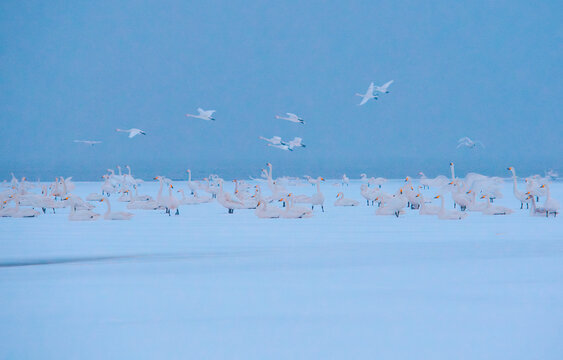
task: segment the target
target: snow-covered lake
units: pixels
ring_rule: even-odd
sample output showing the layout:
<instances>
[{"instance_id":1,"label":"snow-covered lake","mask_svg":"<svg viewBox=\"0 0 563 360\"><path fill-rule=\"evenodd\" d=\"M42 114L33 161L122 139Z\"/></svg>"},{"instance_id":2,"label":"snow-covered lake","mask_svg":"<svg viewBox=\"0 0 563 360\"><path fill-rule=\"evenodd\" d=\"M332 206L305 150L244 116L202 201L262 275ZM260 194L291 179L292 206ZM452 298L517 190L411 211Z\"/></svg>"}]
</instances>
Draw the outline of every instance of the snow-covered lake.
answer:
<instances>
[{"instance_id":1,"label":"snow-covered lake","mask_svg":"<svg viewBox=\"0 0 563 360\"><path fill-rule=\"evenodd\" d=\"M67 209L33 219L0 218L0 359L120 359L442 359L563 359L563 224L561 218L531 217L512 196L512 185L508 180L503 188L504 198L497 202L515 209L515 215L490 217L473 212L463 221L446 221L409 210L404 217L374 216L375 207L367 207L359 192L359 181L344 189L346 196L361 201L361 206L353 208L333 207L336 193L343 189L328 182L322 185L327 200L324 214L317 208L312 219L258 219L252 210L237 210L231 216L217 203L181 207L179 216L165 216L163 212L136 210L132 221L69 222ZM99 189L100 183L78 183L74 193L83 196ZM552 197L563 201L563 183L551 184ZM139 193L157 194L158 183L144 183ZM312 186L292 187L294 193L313 193ZM397 180L383 185L390 193L403 184ZM112 206L120 210L126 207L112 196ZM96 212L105 212L104 204L97 204ZM186 188L185 182L176 182L176 187Z\"/></svg>"}]
</instances>

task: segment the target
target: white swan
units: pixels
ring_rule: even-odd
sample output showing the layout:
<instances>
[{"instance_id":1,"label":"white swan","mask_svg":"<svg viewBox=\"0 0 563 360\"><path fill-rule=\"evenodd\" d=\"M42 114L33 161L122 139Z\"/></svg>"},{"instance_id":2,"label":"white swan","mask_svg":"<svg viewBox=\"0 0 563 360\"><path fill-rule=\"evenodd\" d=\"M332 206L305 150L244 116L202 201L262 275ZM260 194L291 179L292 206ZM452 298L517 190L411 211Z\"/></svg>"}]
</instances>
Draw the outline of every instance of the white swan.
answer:
<instances>
[{"instance_id":1,"label":"white swan","mask_svg":"<svg viewBox=\"0 0 563 360\"><path fill-rule=\"evenodd\" d=\"M376 211L376 215L395 215L397 218L400 215L405 213L403 209L407 206L408 200L404 194L402 189L400 189L398 194L394 195L390 198L386 199L382 199L378 196L375 201L380 201L383 205L378 209Z\"/></svg>"},{"instance_id":2,"label":"white swan","mask_svg":"<svg viewBox=\"0 0 563 360\"><path fill-rule=\"evenodd\" d=\"M334 203L334 206L358 206L359 204L359 202L355 200L347 198L344 198L344 196L343 192L339 192L337 195L337 199Z\"/></svg>"},{"instance_id":3,"label":"white swan","mask_svg":"<svg viewBox=\"0 0 563 360\"><path fill-rule=\"evenodd\" d=\"M459 220L463 219L469 215L465 212L461 212L456 210L446 210L444 206L444 199L442 195L438 195L434 198L436 199L440 198L441 200L441 206L440 210L437 215L439 219L450 220Z\"/></svg>"},{"instance_id":4,"label":"white swan","mask_svg":"<svg viewBox=\"0 0 563 360\"><path fill-rule=\"evenodd\" d=\"M257 206L255 210L255 215L259 218L279 218L282 214L283 211L277 207L269 207L266 201L259 201Z\"/></svg>"},{"instance_id":5,"label":"white swan","mask_svg":"<svg viewBox=\"0 0 563 360\"><path fill-rule=\"evenodd\" d=\"M269 139L261 136L259 136L259 140L260 139L264 140L274 145L281 145L285 144L282 140L282 138L278 136L273 136L273 137Z\"/></svg>"},{"instance_id":6,"label":"white swan","mask_svg":"<svg viewBox=\"0 0 563 360\"><path fill-rule=\"evenodd\" d=\"M546 190L546 198L544 203L543 204L543 208L544 208L546 212L546 216L550 216L548 215L553 213L554 217L557 215L559 208L560 210L560 205L558 201L556 200L551 198L549 184L544 184L539 187L541 188L545 188Z\"/></svg>"},{"instance_id":7,"label":"white swan","mask_svg":"<svg viewBox=\"0 0 563 360\"><path fill-rule=\"evenodd\" d=\"M131 129L124 130L126 129L116 129L117 132L125 132L129 134L128 137L131 138L132 138L140 134L145 135L146 135L146 132L140 129L136 128L131 128Z\"/></svg>"},{"instance_id":8,"label":"white swan","mask_svg":"<svg viewBox=\"0 0 563 360\"><path fill-rule=\"evenodd\" d=\"M164 199L165 205L167 209L167 212L170 216L172 211L176 209L175 215L179 215L179 211L180 201L172 194L173 185L169 185L168 188L169 193L168 197Z\"/></svg>"},{"instance_id":9,"label":"white swan","mask_svg":"<svg viewBox=\"0 0 563 360\"><path fill-rule=\"evenodd\" d=\"M419 194L415 195L420 198L420 202L419 213L421 215L438 215L441 209L439 206L426 204L423 195L419 193Z\"/></svg>"},{"instance_id":10,"label":"white swan","mask_svg":"<svg viewBox=\"0 0 563 360\"><path fill-rule=\"evenodd\" d=\"M279 199L286 203L285 211L281 211L281 217L290 219L301 218L309 218L313 216L313 211L310 209L304 207L294 206L294 201L291 194L288 194L287 198Z\"/></svg>"},{"instance_id":11,"label":"white swan","mask_svg":"<svg viewBox=\"0 0 563 360\"><path fill-rule=\"evenodd\" d=\"M364 105L366 103L370 100L373 99L377 100L378 96L374 94L375 86L373 82L371 82L365 94L364 94L357 93L354 95L362 97L362 99L358 106Z\"/></svg>"},{"instance_id":12,"label":"white swan","mask_svg":"<svg viewBox=\"0 0 563 360\"><path fill-rule=\"evenodd\" d=\"M393 80L388 81L388 82L381 86L375 86L375 91L377 91L383 93L389 93L388 87L395 81Z\"/></svg>"},{"instance_id":13,"label":"white swan","mask_svg":"<svg viewBox=\"0 0 563 360\"><path fill-rule=\"evenodd\" d=\"M529 207L530 200L529 198L526 194L519 191L517 187L517 178L515 170L515 168L511 166L506 169L512 172L513 184L513 193L517 200L521 202L521 209L523 209L523 206L525 202L528 209Z\"/></svg>"},{"instance_id":14,"label":"white swan","mask_svg":"<svg viewBox=\"0 0 563 360\"><path fill-rule=\"evenodd\" d=\"M130 220L134 215L133 213L127 212L111 212L111 205L109 199L105 198L101 200L101 202L105 202L107 205L107 210L105 214L104 215L104 219L107 220Z\"/></svg>"},{"instance_id":15,"label":"white swan","mask_svg":"<svg viewBox=\"0 0 563 360\"><path fill-rule=\"evenodd\" d=\"M298 115L291 113L286 113L287 117L276 115L276 118L279 119L285 120L296 123L305 124L304 119L300 118Z\"/></svg>"},{"instance_id":16,"label":"white swan","mask_svg":"<svg viewBox=\"0 0 563 360\"><path fill-rule=\"evenodd\" d=\"M15 208L6 208L9 209L14 209L12 210L7 210L1 215L5 217L21 218L36 217L40 215L40 212L30 208L20 208L19 201L19 195L16 193L14 197Z\"/></svg>"},{"instance_id":17,"label":"white swan","mask_svg":"<svg viewBox=\"0 0 563 360\"><path fill-rule=\"evenodd\" d=\"M374 205L374 203L378 195L376 191L374 189L370 189L367 184L362 184L360 187L360 195L366 199L367 206L369 206L371 201L371 205Z\"/></svg>"},{"instance_id":18,"label":"white swan","mask_svg":"<svg viewBox=\"0 0 563 360\"><path fill-rule=\"evenodd\" d=\"M300 147L306 147L306 145L302 143L302 138L298 137L293 137L295 138L287 143L287 144L290 150L293 150L293 148Z\"/></svg>"},{"instance_id":19,"label":"white swan","mask_svg":"<svg viewBox=\"0 0 563 360\"><path fill-rule=\"evenodd\" d=\"M349 186L349 183L350 181L346 174L343 174L342 179L342 186Z\"/></svg>"},{"instance_id":20,"label":"white swan","mask_svg":"<svg viewBox=\"0 0 563 360\"><path fill-rule=\"evenodd\" d=\"M93 145L98 144L102 143L102 141L86 140L75 140L72 142L78 143L82 143L91 146L95 146Z\"/></svg>"},{"instance_id":21,"label":"white swan","mask_svg":"<svg viewBox=\"0 0 563 360\"><path fill-rule=\"evenodd\" d=\"M423 187L428 189L431 187L441 187L447 184L448 180L446 176L440 175L434 178L427 178L423 172L419 172L420 178L420 182Z\"/></svg>"},{"instance_id":22,"label":"white swan","mask_svg":"<svg viewBox=\"0 0 563 360\"><path fill-rule=\"evenodd\" d=\"M323 193L321 192L320 187L320 183L321 181L325 181L325 179L321 177L318 177L317 180L316 189L316 193L313 194L310 198L310 202L314 211L314 205L321 206L322 212L324 212L324 202L325 198Z\"/></svg>"},{"instance_id":23,"label":"white swan","mask_svg":"<svg viewBox=\"0 0 563 360\"><path fill-rule=\"evenodd\" d=\"M198 111L198 115L188 114L186 114L186 117L190 117L202 119L208 121L215 121L215 118L212 117L215 112L217 111L213 110L203 110L202 108L198 108L197 111Z\"/></svg>"},{"instance_id":24,"label":"white swan","mask_svg":"<svg viewBox=\"0 0 563 360\"><path fill-rule=\"evenodd\" d=\"M482 212L485 215L505 215L512 214L513 210L506 207L501 206L497 205L492 205L490 201L485 201L486 205ZM482 194L481 199L486 199L488 195L483 195Z\"/></svg>"},{"instance_id":25,"label":"white swan","mask_svg":"<svg viewBox=\"0 0 563 360\"><path fill-rule=\"evenodd\" d=\"M278 145L270 144L271 143L267 144L268 146L277 148L282 150L289 151L293 151L293 149L292 149L287 145L281 144L283 145Z\"/></svg>"},{"instance_id":26,"label":"white swan","mask_svg":"<svg viewBox=\"0 0 563 360\"><path fill-rule=\"evenodd\" d=\"M97 220L100 216L100 214L93 212L89 210L76 210L76 207L73 199L68 198L64 200L70 200L70 212L67 218L71 221L93 221Z\"/></svg>"},{"instance_id":27,"label":"white swan","mask_svg":"<svg viewBox=\"0 0 563 360\"><path fill-rule=\"evenodd\" d=\"M476 147L476 145L479 145L485 148L484 144L480 141L474 141L468 137L463 137L458 140L458 143L457 148L459 148L463 146L471 149Z\"/></svg>"}]
</instances>

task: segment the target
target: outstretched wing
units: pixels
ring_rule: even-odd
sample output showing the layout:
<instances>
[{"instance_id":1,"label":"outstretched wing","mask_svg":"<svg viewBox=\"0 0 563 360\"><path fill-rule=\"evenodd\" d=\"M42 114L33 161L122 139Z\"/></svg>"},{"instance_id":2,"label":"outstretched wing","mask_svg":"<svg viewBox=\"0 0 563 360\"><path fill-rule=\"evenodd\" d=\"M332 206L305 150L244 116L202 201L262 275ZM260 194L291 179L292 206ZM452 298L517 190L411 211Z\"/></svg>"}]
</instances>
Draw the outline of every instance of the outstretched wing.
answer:
<instances>
[{"instance_id":1,"label":"outstretched wing","mask_svg":"<svg viewBox=\"0 0 563 360\"><path fill-rule=\"evenodd\" d=\"M383 85L382 84L381 88L383 91L387 91L388 87L394 82L394 80L390 80L392 81L389 81Z\"/></svg>"},{"instance_id":2,"label":"outstretched wing","mask_svg":"<svg viewBox=\"0 0 563 360\"><path fill-rule=\"evenodd\" d=\"M365 104L370 98L369 96L365 95L364 95L361 101L358 105L360 106Z\"/></svg>"},{"instance_id":3,"label":"outstretched wing","mask_svg":"<svg viewBox=\"0 0 563 360\"><path fill-rule=\"evenodd\" d=\"M299 117L295 114L291 113L285 113L291 118L297 120L298 118Z\"/></svg>"},{"instance_id":4,"label":"outstretched wing","mask_svg":"<svg viewBox=\"0 0 563 360\"><path fill-rule=\"evenodd\" d=\"M461 142L465 143L472 142L470 138L466 137L462 137L464 138L460 138L458 141L458 143L463 143Z\"/></svg>"}]
</instances>

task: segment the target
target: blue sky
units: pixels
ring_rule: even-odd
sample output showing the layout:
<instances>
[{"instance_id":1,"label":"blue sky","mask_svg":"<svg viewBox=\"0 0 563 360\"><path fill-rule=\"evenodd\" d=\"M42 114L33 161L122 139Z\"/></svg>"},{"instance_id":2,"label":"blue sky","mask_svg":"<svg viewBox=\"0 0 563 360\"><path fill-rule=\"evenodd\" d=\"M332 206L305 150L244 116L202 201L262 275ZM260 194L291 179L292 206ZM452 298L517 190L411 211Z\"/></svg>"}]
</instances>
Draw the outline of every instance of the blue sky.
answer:
<instances>
[{"instance_id":1,"label":"blue sky","mask_svg":"<svg viewBox=\"0 0 563 360\"><path fill-rule=\"evenodd\" d=\"M563 2L495 1L369 1L345 2L309 1L94 1L3 1L0 5L0 113L2 136L0 144L0 178L9 178L9 172L46 179L58 175L92 180L111 166L131 164L137 176L150 177L161 173L178 179L189 166L199 175L215 172L231 178L258 175L265 162L271 161L279 174L336 176L344 172L356 178L362 171L374 176L400 177L423 170L430 175L448 172L448 162L455 161L458 172L476 171L504 176L506 167L513 164L523 176L553 168L563 170L562 79ZM381 84L394 78L391 93L358 108L355 93L365 91L371 80ZM302 137L308 148L290 153L267 147L259 136ZM216 123L184 117L199 107L216 110ZM486 149L456 149L457 140L464 135L485 142ZM276 114L295 111L308 122L303 126L275 119ZM114 128L143 128L149 135L129 139ZM96 139L104 142L92 148L71 142L75 139Z\"/></svg>"}]
</instances>

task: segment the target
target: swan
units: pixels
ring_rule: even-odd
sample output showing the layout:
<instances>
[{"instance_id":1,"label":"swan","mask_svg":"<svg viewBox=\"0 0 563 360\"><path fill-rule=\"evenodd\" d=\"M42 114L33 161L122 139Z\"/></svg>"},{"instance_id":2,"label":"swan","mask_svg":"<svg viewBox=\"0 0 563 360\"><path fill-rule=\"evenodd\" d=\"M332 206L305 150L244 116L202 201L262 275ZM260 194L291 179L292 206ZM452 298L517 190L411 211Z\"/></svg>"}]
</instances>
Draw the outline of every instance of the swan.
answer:
<instances>
[{"instance_id":1,"label":"swan","mask_svg":"<svg viewBox=\"0 0 563 360\"><path fill-rule=\"evenodd\" d=\"M304 119L300 118L298 115L291 113L286 113L287 117L276 115L276 118L279 119L285 120L296 123L305 124Z\"/></svg>"},{"instance_id":2,"label":"swan","mask_svg":"<svg viewBox=\"0 0 563 360\"><path fill-rule=\"evenodd\" d=\"M337 195L337 199L334 204L334 206L358 206L359 204L359 202L355 200L346 198L344 198L344 196L343 192L339 192Z\"/></svg>"},{"instance_id":3,"label":"swan","mask_svg":"<svg viewBox=\"0 0 563 360\"><path fill-rule=\"evenodd\" d=\"M26 217L36 217L40 215L40 212L30 208L20 208L19 201L19 196L16 192L16 195L14 197L15 208L6 208L2 215L4 217L22 218ZM12 209L14 210L9 210Z\"/></svg>"},{"instance_id":4,"label":"swan","mask_svg":"<svg viewBox=\"0 0 563 360\"><path fill-rule=\"evenodd\" d=\"M105 202L107 205L107 210L105 214L104 215L104 219L107 220L130 220L134 215L133 213L127 212L111 212L111 205L109 199L105 198L101 200L101 202Z\"/></svg>"},{"instance_id":5,"label":"swan","mask_svg":"<svg viewBox=\"0 0 563 360\"><path fill-rule=\"evenodd\" d=\"M459 185L457 191L451 190L452 198L454 200L454 204L456 204L460 206L461 211L465 211L466 207L471 204L471 199L469 193L472 191L470 190L467 192L462 189ZM449 184L453 186L453 182Z\"/></svg>"},{"instance_id":6,"label":"swan","mask_svg":"<svg viewBox=\"0 0 563 360\"><path fill-rule=\"evenodd\" d=\"M436 187L441 187L447 184L448 180L446 176L440 175L434 178L427 178L423 172L419 172L420 178L420 182L423 187L429 189L431 186Z\"/></svg>"},{"instance_id":7,"label":"swan","mask_svg":"<svg viewBox=\"0 0 563 360\"><path fill-rule=\"evenodd\" d=\"M302 138L298 137L294 137L294 139L290 141L286 144L288 145L290 150L293 150L293 148L300 147L306 148L306 145L302 143Z\"/></svg>"},{"instance_id":8,"label":"swan","mask_svg":"<svg viewBox=\"0 0 563 360\"><path fill-rule=\"evenodd\" d=\"M95 146L93 145L98 144L102 143L102 141L86 140L75 140L72 142L78 143L82 143L91 146Z\"/></svg>"},{"instance_id":9,"label":"swan","mask_svg":"<svg viewBox=\"0 0 563 360\"><path fill-rule=\"evenodd\" d=\"M321 181L325 181L325 179L321 177L317 177L316 191L317 190L310 198L310 202L312 206L312 210L314 210L314 206L317 205L317 206L321 206L322 212L324 212L324 202L325 198L323 194L320 189L320 183Z\"/></svg>"},{"instance_id":10,"label":"swan","mask_svg":"<svg viewBox=\"0 0 563 360\"><path fill-rule=\"evenodd\" d=\"M479 211L481 212L487 208L487 202L489 202L490 201L482 202L477 202L476 197L476 193L477 192L473 191L468 192L470 193L472 197L470 203L467 207L468 212L469 211Z\"/></svg>"},{"instance_id":11,"label":"swan","mask_svg":"<svg viewBox=\"0 0 563 360\"><path fill-rule=\"evenodd\" d=\"M282 140L282 138L278 136L273 136L273 137L269 139L261 136L259 136L259 140L260 139L264 140L274 145L285 145L285 144Z\"/></svg>"},{"instance_id":12,"label":"swan","mask_svg":"<svg viewBox=\"0 0 563 360\"><path fill-rule=\"evenodd\" d=\"M126 189L128 190L123 191L121 196L117 199L117 201L124 202L129 202L132 200L132 196L130 192L130 190Z\"/></svg>"},{"instance_id":13,"label":"swan","mask_svg":"<svg viewBox=\"0 0 563 360\"><path fill-rule=\"evenodd\" d=\"M190 117L197 118L208 121L215 121L215 118L212 117L216 110L203 110L202 108L198 108L197 111L198 111L198 115L188 114L186 114L186 117Z\"/></svg>"},{"instance_id":14,"label":"swan","mask_svg":"<svg viewBox=\"0 0 563 360\"><path fill-rule=\"evenodd\" d=\"M101 188L102 192L102 195L107 194L105 195L109 196L117 191L113 185L112 184L110 178L111 177L107 175L103 175L102 178L104 178L104 183L103 183Z\"/></svg>"},{"instance_id":15,"label":"swan","mask_svg":"<svg viewBox=\"0 0 563 360\"><path fill-rule=\"evenodd\" d=\"M313 216L313 211L307 208L303 207L294 206L294 201L291 194L288 194L287 198L283 198L279 200L284 202L287 204L285 210L281 212L280 216L283 218L293 218L291 219L300 218L309 218Z\"/></svg>"},{"instance_id":16,"label":"swan","mask_svg":"<svg viewBox=\"0 0 563 360\"><path fill-rule=\"evenodd\" d=\"M376 91L387 94L389 91L388 89L390 85L395 81L393 80L388 81L388 82L381 86L375 86L375 91Z\"/></svg>"},{"instance_id":17,"label":"swan","mask_svg":"<svg viewBox=\"0 0 563 360\"><path fill-rule=\"evenodd\" d=\"M169 193L168 197L164 199L165 205L167 209L167 211L170 217L172 211L176 209L175 215L179 215L179 211L180 201L172 194L173 185L169 185L168 188Z\"/></svg>"},{"instance_id":18,"label":"swan","mask_svg":"<svg viewBox=\"0 0 563 360\"><path fill-rule=\"evenodd\" d=\"M544 208L546 212L546 216L549 216L549 214L553 214L555 218L557 214L560 207L560 205L558 201L554 199L552 199L550 193L549 184L544 184L539 187L541 188L545 188L546 190L546 198L544 203L543 204L543 208Z\"/></svg>"},{"instance_id":19,"label":"swan","mask_svg":"<svg viewBox=\"0 0 563 360\"><path fill-rule=\"evenodd\" d=\"M438 215L441 209L441 207L434 205L429 205L425 203L423 195L419 193L415 196L419 198L420 198L420 202L419 213L421 215Z\"/></svg>"},{"instance_id":20,"label":"swan","mask_svg":"<svg viewBox=\"0 0 563 360\"><path fill-rule=\"evenodd\" d=\"M146 132L140 129L136 128L127 129L127 130L118 128L117 130L116 128L116 132L124 132L129 133L128 137L131 138L132 138L140 134L145 135L146 135Z\"/></svg>"},{"instance_id":21,"label":"swan","mask_svg":"<svg viewBox=\"0 0 563 360\"><path fill-rule=\"evenodd\" d=\"M217 200L223 207L227 208L229 214L233 214L235 209L246 209L246 205L236 199L233 199L230 195L230 194L223 191L223 181L219 179L219 191L217 195Z\"/></svg>"},{"instance_id":22,"label":"swan","mask_svg":"<svg viewBox=\"0 0 563 360\"><path fill-rule=\"evenodd\" d=\"M346 174L343 174L342 179L342 186L347 185L345 186L349 186L349 183L350 181Z\"/></svg>"},{"instance_id":23,"label":"swan","mask_svg":"<svg viewBox=\"0 0 563 360\"><path fill-rule=\"evenodd\" d=\"M357 93L354 95L362 97L362 99L358 106L364 105L366 103L370 100L373 99L377 100L378 96L374 94L375 87L374 82L371 82L365 94L363 94Z\"/></svg>"},{"instance_id":24,"label":"swan","mask_svg":"<svg viewBox=\"0 0 563 360\"><path fill-rule=\"evenodd\" d=\"M190 189L192 194L194 194L198 189L199 188L197 183L192 181L192 176L190 168L185 171L188 173L188 183L187 181L188 186Z\"/></svg>"},{"instance_id":25,"label":"swan","mask_svg":"<svg viewBox=\"0 0 563 360\"><path fill-rule=\"evenodd\" d=\"M375 200L377 197L377 192L374 190L369 188L367 184L362 184L360 187L360 195L366 199L367 206L369 206L371 201L372 206L373 205Z\"/></svg>"},{"instance_id":26,"label":"swan","mask_svg":"<svg viewBox=\"0 0 563 360\"><path fill-rule=\"evenodd\" d=\"M486 205L486 207L481 212L485 215L505 215L512 214L513 210L506 207L501 206L497 205L492 205L490 201L485 201ZM483 195L482 194L481 199L486 199L488 195Z\"/></svg>"},{"instance_id":27,"label":"swan","mask_svg":"<svg viewBox=\"0 0 563 360\"><path fill-rule=\"evenodd\" d=\"M546 218L548 215L547 210L542 207L537 207L534 195L530 194L527 194L528 197L531 205L530 210L530 215L533 216L542 216L542 218L545 214Z\"/></svg>"},{"instance_id":28,"label":"swan","mask_svg":"<svg viewBox=\"0 0 563 360\"><path fill-rule=\"evenodd\" d=\"M525 202L528 209L530 201L529 198L526 194L519 191L517 187L517 178L515 170L515 168L511 166L506 169L512 172L513 184L513 193L517 200L521 202L521 209L523 209L523 206Z\"/></svg>"},{"instance_id":29,"label":"swan","mask_svg":"<svg viewBox=\"0 0 563 360\"><path fill-rule=\"evenodd\" d=\"M293 149L291 149L288 145L280 144L282 145L267 144L268 146L277 148L282 150L289 151L293 151Z\"/></svg>"},{"instance_id":30,"label":"swan","mask_svg":"<svg viewBox=\"0 0 563 360\"><path fill-rule=\"evenodd\" d=\"M376 199L376 201L382 201L382 206L376 210L376 215L394 215L397 217L402 214L404 214L404 209L407 205L408 201L404 194L402 189L400 189L398 194L394 195L390 198L386 200L380 199L379 195Z\"/></svg>"},{"instance_id":31,"label":"swan","mask_svg":"<svg viewBox=\"0 0 563 360\"><path fill-rule=\"evenodd\" d=\"M457 148L459 148L463 146L471 149L476 147L476 145L479 145L485 148L484 144L480 141L474 141L468 137L463 137L458 140L458 143Z\"/></svg>"},{"instance_id":32,"label":"swan","mask_svg":"<svg viewBox=\"0 0 563 360\"><path fill-rule=\"evenodd\" d=\"M360 174L360 178L363 182L367 182L368 186L376 186L380 188L387 180L384 178L380 177L376 178L372 177L368 179L366 174L365 173L361 173L363 174Z\"/></svg>"},{"instance_id":33,"label":"swan","mask_svg":"<svg viewBox=\"0 0 563 360\"><path fill-rule=\"evenodd\" d=\"M259 218L278 218L283 215L282 214L282 210L276 207L268 207L268 206L267 202L263 201L259 201L257 206L255 210L255 215Z\"/></svg>"},{"instance_id":34,"label":"swan","mask_svg":"<svg viewBox=\"0 0 563 360\"><path fill-rule=\"evenodd\" d=\"M182 199L180 200L180 204L183 205L194 205L198 204L207 203L213 201L213 198L209 196L199 196L197 192L198 191L194 191L192 197L186 197L184 191L185 190L179 189L178 192L182 194Z\"/></svg>"},{"instance_id":35,"label":"swan","mask_svg":"<svg viewBox=\"0 0 563 360\"><path fill-rule=\"evenodd\" d=\"M67 218L71 221L92 221L97 220L100 216L100 214L93 212L89 210L83 210L77 211L75 205L74 200L68 197L64 200L69 200L71 204L70 207L70 212Z\"/></svg>"},{"instance_id":36,"label":"swan","mask_svg":"<svg viewBox=\"0 0 563 360\"><path fill-rule=\"evenodd\" d=\"M439 219L450 220L459 220L463 219L468 216L468 214L463 212L460 212L456 210L446 210L444 206L444 199L442 195L438 195L434 198L436 199L440 198L441 200L441 205L440 210L437 215Z\"/></svg>"}]
</instances>

